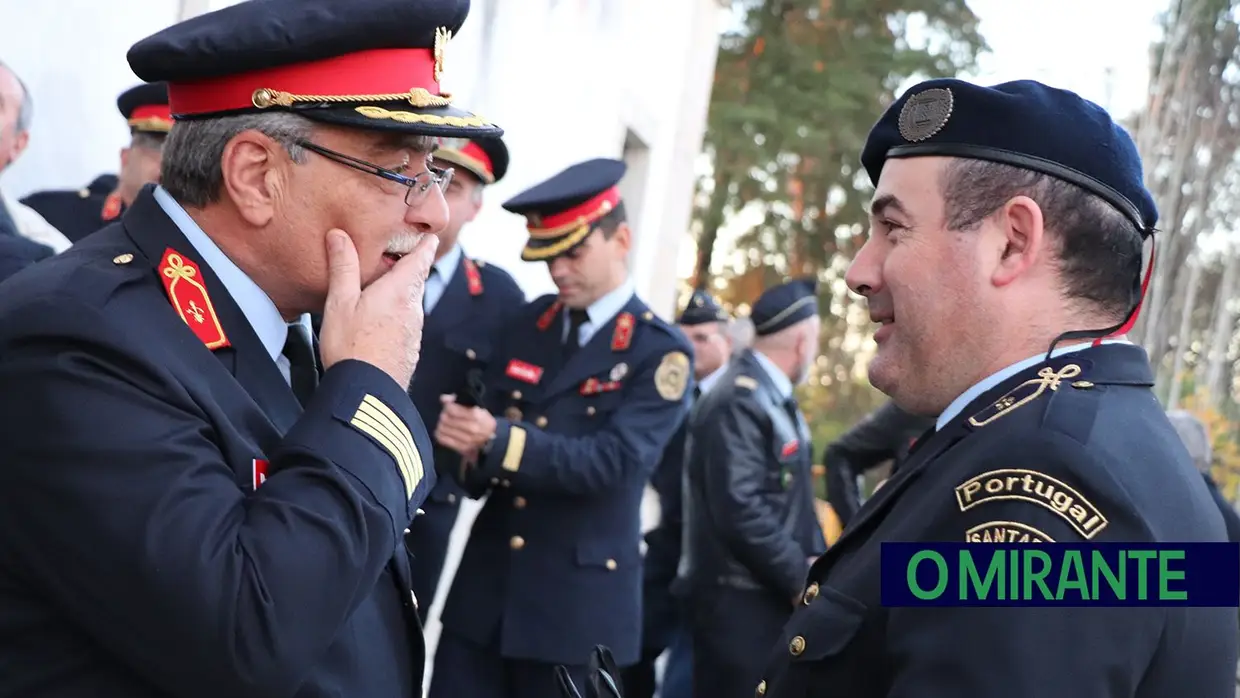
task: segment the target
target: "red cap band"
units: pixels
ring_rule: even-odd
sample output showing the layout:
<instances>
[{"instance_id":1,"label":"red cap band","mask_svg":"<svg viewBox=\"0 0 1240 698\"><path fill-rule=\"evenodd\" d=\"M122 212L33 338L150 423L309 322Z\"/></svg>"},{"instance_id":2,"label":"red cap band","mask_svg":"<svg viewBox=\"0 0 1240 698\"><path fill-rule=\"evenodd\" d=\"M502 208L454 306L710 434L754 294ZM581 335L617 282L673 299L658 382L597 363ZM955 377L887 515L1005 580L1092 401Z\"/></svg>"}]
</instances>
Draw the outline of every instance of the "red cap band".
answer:
<instances>
[{"instance_id":1,"label":"red cap band","mask_svg":"<svg viewBox=\"0 0 1240 698\"><path fill-rule=\"evenodd\" d=\"M470 141L460 150L463 155L475 161L484 168L487 174L494 176L494 167L490 158L484 150L473 141Z\"/></svg>"},{"instance_id":2,"label":"red cap band","mask_svg":"<svg viewBox=\"0 0 1240 698\"><path fill-rule=\"evenodd\" d=\"M582 203L569 209L540 219L534 218L538 225L531 224L527 228L533 238L555 237L568 232L580 226L592 223L613 210L620 201L620 193L618 188L613 186L594 196Z\"/></svg>"},{"instance_id":3,"label":"red cap band","mask_svg":"<svg viewBox=\"0 0 1240 698\"><path fill-rule=\"evenodd\" d=\"M168 89L171 114L193 115L254 108L254 92L265 89L305 96L341 97L344 101L380 101L366 98L376 95L407 94L412 88L422 88L434 95L440 95L439 83L434 79L435 63L433 49L419 48L415 49L379 49L363 51L322 60L283 66L188 83L169 83Z\"/></svg>"},{"instance_id":4,"label":"red cap band","mask_svg":"<svg viewBox=\"0 0 1240 698\"><path fill-rule=\"evenodd\" d=\"M135 108L129 117L130 122L138 121L157 120L162 120L171 124L172 120L171 111L168 105L146 105Z\"/></svg>"}]
</instances>

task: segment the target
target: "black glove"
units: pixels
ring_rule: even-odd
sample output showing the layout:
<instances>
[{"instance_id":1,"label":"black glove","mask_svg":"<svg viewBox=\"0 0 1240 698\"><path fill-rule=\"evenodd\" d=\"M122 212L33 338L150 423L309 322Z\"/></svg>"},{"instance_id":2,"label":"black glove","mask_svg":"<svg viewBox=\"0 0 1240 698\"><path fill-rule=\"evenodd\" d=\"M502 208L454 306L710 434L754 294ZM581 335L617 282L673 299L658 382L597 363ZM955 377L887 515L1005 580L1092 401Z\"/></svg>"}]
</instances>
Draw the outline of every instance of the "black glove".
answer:
<instances>
[{"instance_id":1,"label":"black glove","mask_svg":"<svg viewBox=\"0 0 1240 698\"><path fill-rule=\"evenodd\" d=\"M585 698L624 698L620 681L620 674L610 650L606 646L598 645L593 650L589 659L586 692ZM571 678L567 669L560 664L555 670L561 698L583 698Z\"/></svg>"}]
</instances>

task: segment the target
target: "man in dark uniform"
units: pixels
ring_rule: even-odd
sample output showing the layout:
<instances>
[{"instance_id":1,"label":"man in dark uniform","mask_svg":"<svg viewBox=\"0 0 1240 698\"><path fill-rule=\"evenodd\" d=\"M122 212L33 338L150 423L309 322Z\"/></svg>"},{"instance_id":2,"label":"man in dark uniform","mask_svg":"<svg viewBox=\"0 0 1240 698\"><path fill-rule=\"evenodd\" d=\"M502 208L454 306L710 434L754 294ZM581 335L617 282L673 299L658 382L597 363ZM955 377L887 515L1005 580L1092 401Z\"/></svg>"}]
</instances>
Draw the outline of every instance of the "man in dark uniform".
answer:
<instances>
[{"instance_id":1,"label":"man in dark uniform","mask_svg":"<svg viewBox=\"0 0 1240 698\"><path fill-rule=\"evenodd\" d=\"M14 221L2 203L0 203L0 282L33 263L53 256L54 250L50 247L21 236Z\"/></svg>"},{"instance_id":2,"label":"man in dark uniform","mask_svg":"<svg viewBox=\"0 0 1240 698\"><path fill-rule=\"evenodd\" d=\"M429 168L435 136L491 137L502 131L448 104L439 89L444 43L468 15L465 0L429 2L265 0L239 3L170 27L134 45L127 58L142 79L167 81L177 123L167 138L161 186L146 187L121 218L69 250L9 278L0 297L0 441L7 449L0 473L0 529L21 534L0 537L0 696L421 696L425 654L402 534L435 481L429 436L406 391L419 356L423 286L448 212L441 191L451 173ZM311 311L324 314L318 367L307 324Z\"/></svg>"},{"instance_id":3,"label":"man in dark uniform","mask_svg":"<svg viewBox=\"0 0 1240 698\"><path fill-rule=\"evenodd\" d=\"M145 184L159 182L163 143L172 125L166 84L159 82L140 84L122 93L117 100L117 107L129 126L131 143L121 150L119 176L105 174L98 177L87 187L76 190L52 190L30 194L21 202L34 209L74 243L118 218L135 199Z\"/></svg>"},{"instance_id":4,"label":"man in dark uniform","mask_svg":"<svg viewBox=\"0 0 1240 698\"><path fill-rule=\"evenodd\" d=\"M1185 410L1173 410L1168 412L1168 417L1189 454L1193 463L1198 470L1223 518L1230 541L1240 543L1240 518L1231 502L1225 498L1211 474L1213 463L1213 449L1210 432L1205 423L1195 415Z\"/></svg>"},{"instance_id":5,"label":"man in dark uniform","mask_svg":"<svg viewBox=\"0 0 1240 698\"><path fill-rule=\"evenodd\" d=\"M417 373L409 390L420 417L432 426L438 421L442 395L455 395L461 404L481 404L484 397L480 377L492 350L493 333L524 304L524 294L511 276L500 268L466 256L458 240L463 227L474 219L482 206L484 187L501 180L508 168L508 151L500 138L475 140L443 139L434 153L435 162L454 166L454 175L445 193L449 211L449 223L439 234L438 257L428 276L424 304L426 313L421 361L435 369ZM460 467L460 455L437 444L433 455L439 477L420 515L411 526L406 541L413 558L413 590L420 601L419 614L425 624L447 556L448 541L464 493L454 478Z\"/></svg>"},{"instance_id":6,"label":"man in dark uniform","mask_svg":"<svg viewBox=\"0 0 1240 698\"><path fill-rule=\"evenodd\" d=\"M446 403L435 432L437 441L465 456L464 487L474 496L490 493L477 518L444 607L430 695L436 698L540 698L556 692L555 665L566 665L576 685L582 685L587 660L594 645L608 645L620 667L637 662L641 637L641 503L644 489L669 439L689 407L693 370L688 343L680 332L657 317L636 295L627 264L632 238L617 185L626 170L623 162L599 158L576 165L507 201L503 208L526 217L530 238L521 256L528 261L544 260L560 293L533 300L498 333L485 377L486 394L483 408Z\"/></svg>"},{"instance_id":7,"label":"man in dark uniform","mask_svg":"<svg viewBox=\"0 0 1240 698\"><path fill-rule=\"evenodd\" d=\"M753 305L751 315L755 331L754 345L733 362L713 391L703 398L691 417L685 455L685 547L679 586L687 591L693 649L693 695L698 698L748 697L762 671L764 656L791 614L811 561L827 548L814 506L811 434L793 394L794 387L807 379L818 353L820 325L814 281L795 280L767 290Z\"/></svg>"},{"instance_id":8,"label":"man in dark uniform","mask_svg":"<svg viewBox=\"0 0 1240 698\"><path fill-rule=\"evenodd\" d=\"M658 496L660 511L659 524L645 535L647 547L644 559L643 596L642 656L639 662L624 670L623 681L628 698L652 698L656 687L655 661L667 650L668 656L659 693L662 698L688 698L691 694L691 637L681 609L682 603L673 593L672 586L677 576L683 537L682 492L684 447L689 422L687 415L669 442L651 479L651 484ZM696 386L693 392L693 404L716 383L725 371L733 349L727 331L730 318L709 294L697 289L692 295L676 322L692 345Z\"/></svg>"},{"instance_id":9,"label":"man in dark uniform","mask_svg":"<svg viewBox=\"0 0 1240 698\"><path fill-rule=\"evenodd\" d=\"M878 349L869 367L870 381L909 413L937 417L934 430L918 441L904 464L861 508L837 542L812 566L800 606L773 647L759 696L942 697L1168 698L1233 695L1237 654L1236 609L1169 607L883 607L879 547L884 541L1004 543L1160 542L1227 541L1223 521L1151 389L1154 379L1144 350L1124 340L1143 295L1142 246L1158 219L1134 143L1103 109L1070 92L1023 80L984 88L951 78L919 83L894 103L870 132L861 160L876 188L871 205L871 232L845 277L851 289L867 298Z\"/></svg>"},{"instance_id":10,"label":"man in dark uniform","mask_svg":"<svg viewBox=\"0 0 1240 698\"><path fill-rule=\"evenodd\" d=\"M891 461L893 473L905 459L914 441L935 423L933 418L910 414L891 401L869 414L853 427L827 446L824 453L827 483L827 499L842 526L846 526L861 506L860 478L863 474L883 463Z\"/></svg>"}]
</instances>

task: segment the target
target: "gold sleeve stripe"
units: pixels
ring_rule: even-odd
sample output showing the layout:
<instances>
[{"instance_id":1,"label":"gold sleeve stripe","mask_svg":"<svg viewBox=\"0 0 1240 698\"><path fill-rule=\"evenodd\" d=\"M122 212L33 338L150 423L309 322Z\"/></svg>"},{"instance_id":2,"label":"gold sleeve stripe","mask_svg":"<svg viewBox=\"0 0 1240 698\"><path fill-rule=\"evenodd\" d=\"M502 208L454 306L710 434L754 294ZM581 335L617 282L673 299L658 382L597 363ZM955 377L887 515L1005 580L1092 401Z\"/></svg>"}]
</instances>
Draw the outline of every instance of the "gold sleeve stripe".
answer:
<instances>
[{"instance_id":1,"label":"gold sleeve stripe","mask_svg":"<svg viewBox=\"0 0 1240 698\"><path fill-rule=\"evenodd\" d=\"M417 450L415 442L407 427L399 417L385 404L369 394L363 397L363 402L359 409L363 406L368 406L373 409L373 413L382 417L384 421L398 438L397 441L407 445L410 465L415 477L415 483L421 480L424 474L423 462Z\"/></svg>"},{"instance_id":2,"label":"gold sleeve stripe","mask_svg":"<svg viewBox=\"0 0 1240 698\"><path fill-rule=\"evenodd\" d=\"M412 496L411 478L408 465L404 456L396 445L390 438L387 433L373 426L372 421L359 414L352 419L351 425L361 432L370 436L380 443L396 461L403 482L404 482L407 498Z\"/></svg>"},{"instance_id":3,"label":"gold sleeve stripe","mask_svg":"<svg viewBox=\"0 0 1240 698\"><path fill-rule=\"evenodd\" d=\"M409 437L394 426L393 421L396 417L384 405L382 411L377 407L364 401L359 406L355 417L366 417L374 427L384 432L392 442L400 448L404 461L410 468L410 475L415 476L414 480L420 480L420 473L414 471L413 466L417 457L416 448Z\"/></svg>"},{"instance_id":4,"label":"gold sleeve stripe","mask_svg":"<svg viewBox=\"0 0 1240 698\"><path fill-rule=\"evenodd\" d=\"M516 426L511 426L509 431L508 442L504 457L502 463L502 468L507 471L513 472L517 472L520 467L526 441L526 432L522 427Z\"/></svg>"}]
</instances>

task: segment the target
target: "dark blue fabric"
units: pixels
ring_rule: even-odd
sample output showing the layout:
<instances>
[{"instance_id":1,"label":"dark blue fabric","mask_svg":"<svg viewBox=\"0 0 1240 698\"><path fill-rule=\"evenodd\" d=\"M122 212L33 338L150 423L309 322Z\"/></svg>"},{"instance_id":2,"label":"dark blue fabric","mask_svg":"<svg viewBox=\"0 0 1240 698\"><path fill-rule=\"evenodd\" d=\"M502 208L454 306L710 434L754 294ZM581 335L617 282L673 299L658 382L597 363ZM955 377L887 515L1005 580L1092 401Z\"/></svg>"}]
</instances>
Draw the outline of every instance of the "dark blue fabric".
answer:
<instances>
[{"instance_id":1,"label":"dark blue fabric","mask_svg":"<svg viewBox=\"0 0 1240 698\"><path fill-rule=\"evenodd\" d=\"M696 290L683 310L676 322L682 325L694 325L712 322L724 322L728 320L728 314L716 302L713 297L701 290Z\"/></svg>"},{"instance_id":2,"label":"dark blue fabric","mask_svg":"<svg viewBox=\"0 0 1240 698\"><path fill-rule=\"evenodd\" d=\"M756 332L759 336L771 334L791 326L818 313L818 306L816 298L816 282L812 279L796 279L766 290L753 305L751 317Z\"/></svg>"},{"instance_id":3,"label":"dark blue fabric","mask_svg":"<svg viewBox=\"0 0 1240 698\"><path fill-rule=\"evenodd\" d=\"M1144 185L1141 158L1131 137L1102 107L1069 91L1050 87L1028 79L984 87L956 79L934 79L915 85L890 106L870 132L860 160L875 185L888 158L939 155L995 160L1056 176L1093 191L1127 214L1140 229L1151 230L1159 218L1156 204ZM916 101L906 113L905 106L912 99L924 100L919 111ZM923 94L936 89L946 92ZM902 135L902 113L906 129Z\"/></svg>"},{"instance_id":4,"label":"dark blue fabric","mask_svg":"<svg viewBox=\"0 0 1240 698\"><path fill-rule=\"evenodd\" d=\"M626 164L619 160L598 158L576 164L567 168L554 176L516 195L502 204L503 209L516 214L527 216L531 214L548 217L567 210L584 202L617 184L623 177L626 171Z\"/></svg>"}]
</instances>

